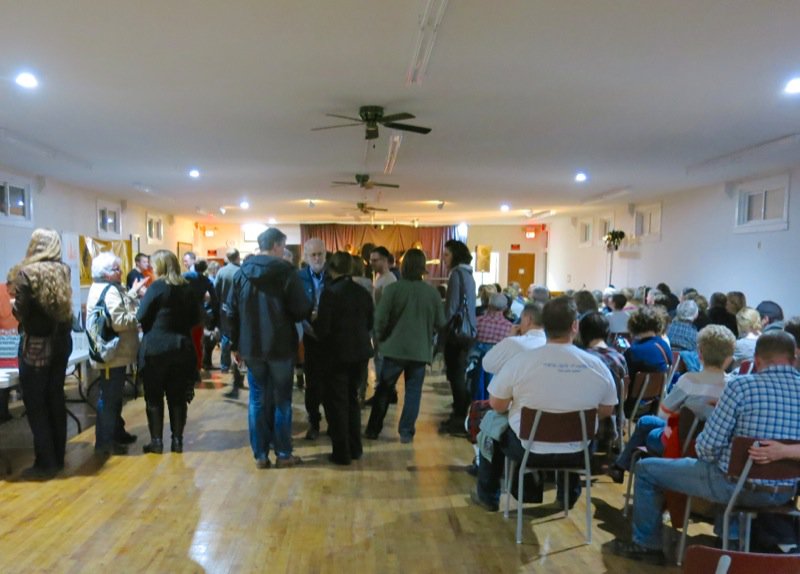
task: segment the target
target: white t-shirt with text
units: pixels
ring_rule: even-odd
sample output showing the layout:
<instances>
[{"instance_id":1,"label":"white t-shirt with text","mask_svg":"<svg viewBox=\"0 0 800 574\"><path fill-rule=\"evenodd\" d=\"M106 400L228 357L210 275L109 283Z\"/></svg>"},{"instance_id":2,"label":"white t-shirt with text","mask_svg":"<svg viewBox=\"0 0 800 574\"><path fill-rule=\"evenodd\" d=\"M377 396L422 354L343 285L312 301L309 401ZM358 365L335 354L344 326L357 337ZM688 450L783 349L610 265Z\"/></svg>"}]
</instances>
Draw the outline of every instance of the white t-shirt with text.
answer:
<instances>
[{"instance_id":1,"label":"white t-shirt with text","mask_svg":"<svg viewBox=\"0 0 800 574\"><path fill-rule=\"evenodd\" d=\"M618 401L616 387L610 371L603 361L571 344L559 344L549 343L542 347L520 353L507 362L492 380L488 388L489 394L500 399L512 399L508 414L509 424L519 438L522 407L555 412L568 412L596 408L600 405L616 405ZM582 446L580 442L566 443L551 443L535 441L531 452L541 454L580 452Z\"/></svg>"}]
</instances>

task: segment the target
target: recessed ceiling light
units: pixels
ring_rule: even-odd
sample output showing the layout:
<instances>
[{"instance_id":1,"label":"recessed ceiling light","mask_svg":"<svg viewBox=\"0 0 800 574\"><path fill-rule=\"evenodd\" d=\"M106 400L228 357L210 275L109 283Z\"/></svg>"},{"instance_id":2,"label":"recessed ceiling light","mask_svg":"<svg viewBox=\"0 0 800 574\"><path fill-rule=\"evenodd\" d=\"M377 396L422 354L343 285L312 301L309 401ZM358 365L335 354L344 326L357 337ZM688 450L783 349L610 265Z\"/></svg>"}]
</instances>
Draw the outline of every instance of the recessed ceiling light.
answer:
<instances>
[{"instance_id":1,"label":"recessed ceiling light","mask_svg":"<svg viewBox=\"0 0 800 574\"><path fill-rule=\"evenodd\" d=\"M38 87L38 80L35 75L29 72L22 72L16 76L15 81L18 85L24 88L29 89L34 89Z\"/></svg>"},{"instance_id":2,"label":"recessed ceiling light","mask_svg":"<svg viewBox=\"0 0 800 574\"><path fill-rule=\"evenodd\" d=\"M199 170L195 169L191 169L188 174L190 177L196 179L200 177L200 173Z\"/></svg>"},{"instance_id":3,"label":"recessed ceiling light","mask_svg":"<svg viewBox=\"0 0 800 574\"><path fill-rule=\"evenodd\" d=\"M792 95L800 94L800 78L792 78L786 85L784 89L784 93Z\"/></svg>"},{"instance_id":4,"label":"recessed ceiling light","mask_svg":"<svg viewBox=\"0 0 800 574\"><path fill-rule=\"evenodd\" d=\"M583 183L583 182L587 181L588 178L585 172L577 172L575 176L575 181L579 183Z\"/></svg>"},{"instance_id":5,"label":"recessed ceiling light","mask_svg":"<svg viewBox=\"0 0 800 574\"><path fill-rule=\"evenodd\" d=\"M510 206L507 204L501 204L500 207L500 211L503 212L507 212L510 210Z\"/></svg>"},{"instance_id":6,"label":"recessed ceiling light","mask_svg":"<svg viewBox=\"0 0 800 574\"><path fill-rule=\"evenodd\" d=\"M250 208L250 205L248 201L241 201L239 205L240 208L244 210L246 210Z\"/></svg>"},{"instance_id":7,"label":"recessed ceiling light","mask_svg":"<svg viewBox=\"0 0 800 574\"><path fill-rule=\"evenodd\" d=\"M219 211L222 215L225 215L227 210L226 209L225 207L221 207L220 206Z\"/></svg>"},{"instance_id":8,"label":"recessed ceiling light","mask_svg":"<svg viewBox=\"0 0 800 574\"><path fill-rule=\"evenodd\" d=\"M277 221L276 219L271 217L271 218L268 219L268 223L271 225L273 225L277 223Z\"/></svg>"}]
</instances>

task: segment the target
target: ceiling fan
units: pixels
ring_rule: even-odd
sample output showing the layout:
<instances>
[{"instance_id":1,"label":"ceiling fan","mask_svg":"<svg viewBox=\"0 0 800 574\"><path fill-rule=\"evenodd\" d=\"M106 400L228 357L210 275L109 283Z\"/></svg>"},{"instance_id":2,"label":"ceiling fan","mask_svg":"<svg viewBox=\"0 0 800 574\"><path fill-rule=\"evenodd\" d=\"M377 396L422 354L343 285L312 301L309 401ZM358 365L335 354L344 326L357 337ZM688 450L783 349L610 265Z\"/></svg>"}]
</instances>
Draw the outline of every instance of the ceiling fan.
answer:
<instances>
[{"instance_id":1,"label":"ceiling fan","mask_svg":"<svg viewBox=\"0 0 800 574\"><path fill-rule=\"evenodd\" d=\"M361 213L366 214L372 214L375 212L385 212L389 210L386 208L382 208L371 206L365 202L356 202L356 207Z\"/></svg>"},{"instance_id":2,"label":"ceiling fan","mask_svg":"<svg viewBox=\"0 0 800 574\"><path fill-rule=\"evenodd\" d=\"M326 116L349 120L355 123L342 124L312 128L312 131L316 131L344 127L357 126L362 124L366 126L366 132L365 139L370 140L379 138L378 124L388 128L399 130L408 131L421 134L427 134L432 130L429 128L406 124L396 122L400 121L414 119L414 115L404 112L384 116L384 109L380 106L362 106L359 110L359 118L336 114L326 114Z\"/></svg>"},{"instance_id":3,"label":"ceiling fan","mask_svg":"<svg viewBox=\"0 0 800 574\"><path fill-rule=\"evenodd\" d=\"M382 183L376 182L370 180L369 174L355 174L355 182L337 181L330 182L333 184L354 186L357 185L364 189L371 189L374 187L399 188L399 185L395 184Z\"/></svg>"}]
</instances>

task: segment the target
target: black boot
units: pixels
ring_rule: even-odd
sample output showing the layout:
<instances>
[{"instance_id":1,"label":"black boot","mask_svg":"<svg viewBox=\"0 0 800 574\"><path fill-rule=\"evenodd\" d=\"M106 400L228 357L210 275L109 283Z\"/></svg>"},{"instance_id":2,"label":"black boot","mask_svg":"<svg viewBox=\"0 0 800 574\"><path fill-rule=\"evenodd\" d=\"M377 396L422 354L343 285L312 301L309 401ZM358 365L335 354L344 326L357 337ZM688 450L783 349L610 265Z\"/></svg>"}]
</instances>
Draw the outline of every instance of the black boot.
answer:
<instances>
[{"instance_id":1,"label":"black boot","mask_svg":"<svg viewBox=\"0 0 800 574\"><path fill-rule=\"evenodd\" d=\"M239 395L239 390L244 388L243 380L243 376L237 368L233 368L233 383L232 390L224 394L224 397L232 399L238 399Z\"/></svg>"},{"instance_id":2,"label":"black boot","mask_svg":"<svg viewBox=\"0 0 800 574\"><path fill-rule=\"evenodd\" d=\"M146 407L146 411L151 441L149 444L143 446L143 452L159 454L163 453L163 424L164 408L163 403L154 405L148 404Z\"/></svg>"},{"instance_id":3,"label":"black boot","mask_svg":"<svg viewBox=\"0 0 800 574\"><path fill-rule=\"evenodd\" d=\"M172 434L171 451L177 453L183 453L183 433L187 417L188 405L184 402L169 404L170 423Z\"/></svg>"}]
</instances>

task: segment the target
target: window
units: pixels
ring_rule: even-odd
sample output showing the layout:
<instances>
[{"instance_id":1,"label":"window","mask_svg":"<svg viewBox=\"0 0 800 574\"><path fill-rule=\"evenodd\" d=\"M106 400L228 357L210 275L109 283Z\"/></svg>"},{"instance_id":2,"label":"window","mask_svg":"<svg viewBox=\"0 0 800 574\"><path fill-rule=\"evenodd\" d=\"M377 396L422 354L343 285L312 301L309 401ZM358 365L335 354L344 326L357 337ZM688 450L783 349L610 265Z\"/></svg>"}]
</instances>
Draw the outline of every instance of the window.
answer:
<instances>
[{"instance_id":1,"label":"window","mask_svg":"<svg viewBox=\"0 0 800 574\"><path fill-rule=\"evenodd\" d=\"M580 247L592 246L593 234L593 223L592 219L583 219L578 221L578 243Z\"/></svg>"},{"instance_id":2,"label":"window","mask_svg":"<svg viewBox=\"0 0 800 574\"><path fill-rule=\"evenodd\" d=\"M32 224L31 184L19 181L13 182L0 180L0 224L8 224L30 226Z\"/></svg>"},{"instance_id":3,"label":"window","mask_svg":"<svg viewBox=\"0 0 800 574\"><path fill-rule=\"evenodd\" d=\"M164 238L164 219L162 215L158 214L153 214L147 213L147 244L162 243Z\"/></svg>"},{"instance_id":4,"label":"window","mask_svg":"<svg viewBox=\"0 0 800 574\"><path fill-rule=\"evenodd\" d=\"M788 229L788 219L789 175L784 175L739 183L734 186L738 199L735 232L775 231Z\"/></svg>"},{"instance_id":5,"label":"window","mask_svg":"<svg viewBox=\"0 0 800 574\"><path fill-rule=\"evenodd\" d=\"M595 238L595 244L601 246L605 247L604 237L613 229L613 215L606 215L598 216L596 225L597 231Z\"/></svg>"},{"instance_id":6,"label":"window","mask_svg":"<svg viewBox=\"0 0 800 574\"><path fill-rule=\"evenodd\" d=\"M637 206L634 213L634 235L638 238L647 241L658 241L661 237L661 204L655 204L647 206Z\"/></svg>"},{"instance_id":7,"label":"window","mask_svg":"<svg viewBox=\"0 0 800 574\"><path fill-rule=\"evenodd\" d=\"M121 226L121 205L102 201L98 201L97 208L97 225L98 233L101 238L109 238L116 239L121 238L122 231Z\"/></svg>"}]
</instances>

